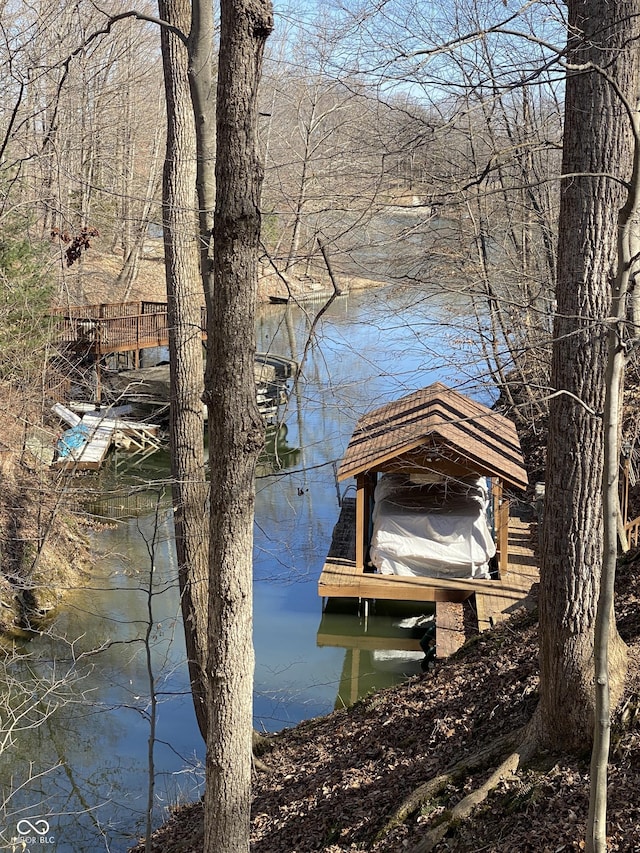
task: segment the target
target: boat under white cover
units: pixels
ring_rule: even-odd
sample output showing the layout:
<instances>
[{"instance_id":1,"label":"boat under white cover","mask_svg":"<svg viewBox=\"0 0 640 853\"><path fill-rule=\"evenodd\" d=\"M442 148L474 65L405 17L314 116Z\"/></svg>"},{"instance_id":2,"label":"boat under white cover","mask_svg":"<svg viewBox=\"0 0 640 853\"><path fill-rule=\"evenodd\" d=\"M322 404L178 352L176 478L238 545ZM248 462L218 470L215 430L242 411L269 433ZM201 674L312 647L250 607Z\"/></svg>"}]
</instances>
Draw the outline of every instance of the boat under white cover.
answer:
<instances>
[{"instance_id":1,"label":"boat under white cover","mask_svg":"<svg viewBox=\"0 0 640 853\"><path fill-rule=\"evenodd\" d=\"M489 499L485 478L468 481L451 479L437 483L417 483L404 476L384 474L376 485L370 558L377 571L383 574L445 578L490 578L489 562L497 551L487 518Z\"/></svg>"}]
</instances>

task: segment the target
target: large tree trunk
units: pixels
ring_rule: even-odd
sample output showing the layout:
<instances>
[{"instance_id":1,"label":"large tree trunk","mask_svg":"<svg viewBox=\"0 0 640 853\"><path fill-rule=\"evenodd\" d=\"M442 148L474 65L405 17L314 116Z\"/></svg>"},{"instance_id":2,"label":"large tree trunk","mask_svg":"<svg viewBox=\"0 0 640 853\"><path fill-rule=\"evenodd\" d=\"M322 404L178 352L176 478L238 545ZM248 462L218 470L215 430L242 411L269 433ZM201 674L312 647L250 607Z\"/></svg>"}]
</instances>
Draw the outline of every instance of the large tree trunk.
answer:
<instances>
[{"instance_id":1,"label":"large tree trunk","mask_svg":"<svg viewBox=\"0 0 640 853\"><path fill-rule=\"evenodd\" d=\"M574 69L567 74L563 155L563 175L559 229L557 296L551 383L558 395L551 400L550 413L545 512L542 541L540 597L540 724L544 743L551 748L582 749L590 744L594 725L594 628L602 562L602 473L607 329L604 321L610 311L610 289L617 252L617 214L627 195L620 181L630 179L632 156L630 125L623 105L610 82L586 63L604 69L634 104L638 47L627 42L631 29L629 14L637 3L603 3L598 0L569 0L570 33L568 59ZM612 626L610 665L613 704L621 693L626 667L625 647Z\"/></svg>"},{"instance_id":2,"label":"large tree trunk","mask_svg":"<svg viewBox=\"0 0 640 853\"><path fill-rule=\"evenodd\" d=\"M612 689L618 686L612 679L610 663L610 639L613 635L615 581L618 547L618 532L625 519L620 519L619 482L624 383L628 341L636 338L635 311L629 311L629 297L635 309L634 282L638 272L638 219L640 208L640 112L636 95L640 79L640 64L638 60L638 39L640 35L640 1L628 4L627 44L631 44L633 53L627 59L626 78L629 86L618 95L624 100L628 113L627 118L633 131L633 165L627 198L618 215L618 240L615 278L612 282L612 295L608 339L608 361L606 377L606 393L603 421L604 434L603 505L604 546L601 585L595 628L595 646L596 720L591 761L590 803L586 839L586 850L590 853L604 853L607 849L607 810L608 768L611 730ZM626 326L629 313L632 317L632 325Z\"/></svg>"},{"instance_id":3,"label":"large tree trunk","mask_svg":"<svg viewBox=\"0 0 640 853\"><path fill-rule=\"evenodd\" d=\"M254 373L257 262L260 231L259 201L263 173L257 151L257 95L264 45L273 25L271 0L222 0L216 118L216 195L213 267L203 251L203 272L208 290L208 342L205 395L208 408L211 482L208 679L209 695L205 804L205 852L210 853L245 853L249 850L252 744L252 710L254 655L252 641L252 587L255 465L263 442L263 425L257 407ZM196 98L196 117L201 135L210 126L211 110L201 98ZM199 152L206 155L208 138ZM208 235L202 233L203 247L208 243Z\"/></svg>"},{"instance_id":4,"label":"large tree trunk","mask_svg":"<svg viewBox=\"0 0 640 853\"><path fill-rule=\"evenodd\" d=\"M167 143L163 189L163 222L170 338L170 443L175 536L182 610L193 700L200 731L205 739L207 715L205 669L207 633L208 565L207 487L204 460L204 424L202 398L204 381L201 333L201 307L204 296L199 266L198 222L195 207L196 166L195 161L195 130L187 72L188 60L185 44L163 27L161 33L168 120ZM159 0L159 16L185 32L189 31L191 17L190 0Z\"/></svg>"}]
</instances>

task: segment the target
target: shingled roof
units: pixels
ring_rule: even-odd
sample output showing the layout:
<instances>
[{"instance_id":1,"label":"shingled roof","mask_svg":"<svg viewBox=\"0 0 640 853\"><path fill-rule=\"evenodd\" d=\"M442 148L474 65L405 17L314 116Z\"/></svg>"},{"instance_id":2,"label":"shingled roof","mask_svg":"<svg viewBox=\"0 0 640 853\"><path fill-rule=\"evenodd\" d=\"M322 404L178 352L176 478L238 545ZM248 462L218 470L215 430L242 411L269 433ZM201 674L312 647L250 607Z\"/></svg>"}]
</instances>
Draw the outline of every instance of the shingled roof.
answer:
<instances>
[{"instance_id":1,"label":"shingled roof","mask_svg":"<svg viewBox=\"0 0 640 853\"><path fill-rule=\"evenodd\" d=\"M483 405L439 383L434 384L381 407L364 416L358 421L338 473L339 480L382 467L391 460L426 446L431 452L437 451L445 458L467 466L469 471L497 477L518 488L525 488L528 482L516 429L513 422Z\"/></svg>"}]
</instances>

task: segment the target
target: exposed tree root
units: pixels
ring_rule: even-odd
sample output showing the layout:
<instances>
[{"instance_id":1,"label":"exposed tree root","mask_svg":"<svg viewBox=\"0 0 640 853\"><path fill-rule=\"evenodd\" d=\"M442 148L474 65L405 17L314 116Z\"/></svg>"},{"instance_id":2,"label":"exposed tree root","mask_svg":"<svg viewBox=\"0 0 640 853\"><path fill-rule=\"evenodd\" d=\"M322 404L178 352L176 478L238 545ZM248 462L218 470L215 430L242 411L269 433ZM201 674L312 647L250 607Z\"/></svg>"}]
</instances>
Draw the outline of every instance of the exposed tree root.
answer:
<instances>
[{"instance_id":1,"label":"exposed tree root","mask_svg":"<svg viewBox=\"0 0 640 853\"><path fill-rule=\"evenodd\" d=\"M469 774L495 765L496 760L500 763L483 784L465 797L436 825L429 829L418 845L410 853L430 853L445 836L453 824L469 817L474 809L483 802L501 780L513 775L534 756L538 748L537 728L533 720L527 727L505 734L476 752L453 765L445 772L431 779L412 792L399 806L378 835L376 840L380 840L393 828L402 823L424 805L432 801L449 785L456 785Z\"/></svg>"},{"instance_id":2,"label":"exposed tree root","mask_svg":"<svg viewBox=\"0 0 640 853\"><path fill-rule=\"evenodd\" d=\"M271 773L271 768L264 762L259 758L254 755L252 757L252 766L254 770L258 772L262 772L267 774Z\"/></svg>"},{"instance_id":3,"label":"exposed tree root","mask_svg":"<svg viewBox=\"0 0 640 853\"><path fill-rule=\"evenodd\" d=\"M430 853L444 837L454 823L467 819L475 808L483 802L500 781L513 775L529 761L537 751L538 741L533 726L529 726L524 733L520 732L521 738L517 747L506 756L483 784L460 801L447 815L446 819L430 829L416 846L412 849L411 853ZM502 740L503 747L508 741L509 735ZM476 767L482 766L479 762L473 761ZM466 768L470 769L470 764L468 759ZM493 750L493 755L497 754L497 750ZM477 753L474 759L481 754ZM488 751L484 751L485 757Z\"/></svg>"},{"instance_id":4,"label":"exposed tree root","mask_svg":"<svg viewBox=\"0 0 640 853\"><path fill-rule=\"evenodd\" d=\"M410 816L424 805L431 801L449 785L455 784L462 778L470 773L490 766L496 759L504 756L514 750L517 744L523 740L525 729L520 729L502 736L471 755L466 757L450 767L447 771L431 779L413 791L399 806L377 836L378 840L383 837L393 828L401 824Z\"/></svg>"},{"instance_id":5,"label":"exposed tree root","mask_svg":"<svg viewBox=\"0 0 640 853\"><path fill-rule=\"evenodd\" d=\"M260 757L273 748L273 739L267 736L262 735L254 729L252 733L252 765L254 770L266 773L272 772L269 767Z\"/></svg>"},{"instance_id":6,"label":"exposed tree root","mask_svg":"<svg viewBox=\"0 0 640 853\"><path fill-rule=\"evenodd\" d=\"M274 738L260 733L254 729L252 732L252 749L254 756L259 757L273 748L274 744Z\"/></svg>"}]
</instances>

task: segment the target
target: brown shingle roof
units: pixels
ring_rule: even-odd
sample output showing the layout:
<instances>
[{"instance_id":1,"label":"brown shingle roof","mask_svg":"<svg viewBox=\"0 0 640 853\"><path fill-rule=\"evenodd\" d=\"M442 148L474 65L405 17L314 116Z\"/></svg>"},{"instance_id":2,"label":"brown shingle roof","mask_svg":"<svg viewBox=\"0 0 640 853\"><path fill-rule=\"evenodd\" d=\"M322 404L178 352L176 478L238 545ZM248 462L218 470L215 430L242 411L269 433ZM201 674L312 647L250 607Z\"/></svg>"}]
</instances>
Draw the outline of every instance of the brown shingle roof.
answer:
<instances>
[{"instance_id":1,"label":"brown shingle roof","mask_svg":"<svg viewBox=\"0 0 640 853\"><path fill-rule=\"evenodd\" d=\"M447 457L468 466L469 471L499 477L517 488L525 488L528 482L516 429L512 421L440 383L435 384L383 406L364 416L357 423L338 473L339 480L377 468L397 457L424 446L430 449L437 448Z\"/></svg>"}]
</instances>

